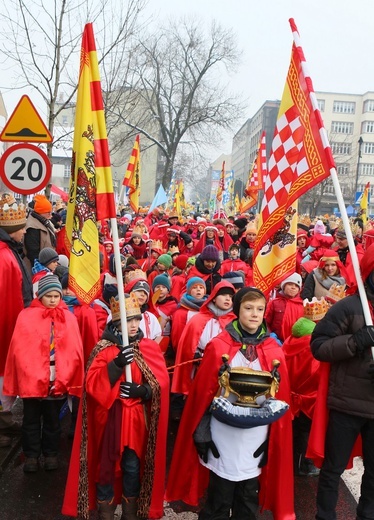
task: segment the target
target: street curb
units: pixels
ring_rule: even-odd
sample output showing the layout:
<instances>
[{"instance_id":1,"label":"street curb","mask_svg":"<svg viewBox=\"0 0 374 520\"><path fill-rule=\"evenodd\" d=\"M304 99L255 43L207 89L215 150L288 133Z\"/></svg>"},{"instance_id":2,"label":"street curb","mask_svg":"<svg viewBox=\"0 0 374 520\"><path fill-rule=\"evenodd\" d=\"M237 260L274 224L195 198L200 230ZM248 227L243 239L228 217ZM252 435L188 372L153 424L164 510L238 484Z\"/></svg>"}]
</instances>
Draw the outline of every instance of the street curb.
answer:
<instances>
[{"instance_id":1,"label":"street curb","mask_svg":"<svg viewBox=\"0 0 374 520\"><path fill-rule=\"evenodd\" d=\"M21 437L15 439L12 444L7 450L5 456L0 459L0 476L5 470L13 458L20 449L21 447Z\"/></svg>"}]
</instances>

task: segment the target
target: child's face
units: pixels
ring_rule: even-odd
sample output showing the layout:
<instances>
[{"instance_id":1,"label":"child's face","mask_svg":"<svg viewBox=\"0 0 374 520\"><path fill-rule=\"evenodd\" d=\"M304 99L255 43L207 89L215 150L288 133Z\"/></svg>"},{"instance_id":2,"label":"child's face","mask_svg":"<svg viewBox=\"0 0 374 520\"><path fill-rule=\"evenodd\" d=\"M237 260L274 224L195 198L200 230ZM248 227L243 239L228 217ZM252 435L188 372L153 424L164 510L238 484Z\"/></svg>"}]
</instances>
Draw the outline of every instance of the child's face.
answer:
<instances>
[{"instance_id":1,"label":"child's face","mask_svg":"<svg viewBox=\"0 0 374 520\"><path fill-rule=\"evenodd\" d=\"M236 259L239 257L239 250L236 248L232 248L230 251L230 258L235 260Z\"/></svg>"},{"instance_id":2,"label":"child's face","mask_svg":"<svg viewBox=\"0 0 374 520\"><path fill-rule=\"evenodd\" d=\"M246 239L248 243L254 243L256 239L256 233L252 232L248 232L246 235Z\"/></svg>"},{"instance_id":3,"label":"child's face","mask_svg":"<svg viewBox=\"0 0 374 520\"><path fill-rule=\"evenodd\" d=\"M58 261L54 261L52 262L51 262L46 266L50 271L54 272L58 264Z\"/></svg>"},{"instance_id":4,"label":"child's face","mask_svg":"<svg viewBox=\"0 0 374 520\"><path fill-rule=\"evenodd\" d=\"M338 272L338 267L335 261L326 261L325 263L324 270L328 276L333 276L337 274Z\"/></svg>"},{"instance_id":5,"label":"child's face","mask_svg":"<svg viewBox=\"0 0 374 520\"><path fill-rule=\"evenodd\" d=\"M306 241L307 241L306 237L301 236L301 237L298 238L297 243L298 247L304 248L306 245Z\"/></svg>"},{"instance_id":6,"label":"child's face","mask_svg":"<svg viewBox=\"0 0 374 520\"><path fill-rule=\"evenodd\" d=\"M255 333L263 322L264 315L265 309L265 301L262 297L252 301L247 301L243 302L240 306L239 315L239 321L244 330L245 330L251 334Z\"/></svg>"},{"instance_id":7,"label":"child's face","mask_svg":"<svg viewBox=\"0 0 374 520\"><path fill-rule=\"evenodd\" d=\"M61 299L61 294L57 291L51 291L42 296L41 301L43 305L47 308L51 308L52 309L56 307L59 303Z\"/></svg>"},{"instance_id":8,"label":"child's face","mask_svg":"<svg viewBox=\"0 0 374 520\"><path fill-rule=\"evenodd\" d=\"M159 290L159 296L157 301L162 301L166 298L169 293L168 288L163 285L158 285L154 287L154 292L158 292Z\"/></svg>"},{"instance_id":9,"label":"child's face","mask_svg":"<svg viewBox=\"0 0 374 520\"><path fill-rule=\"evenodd\" d=\"M207 238L209 239L213 239L215 235L215 232L212 230L207 230L206 233Z\"/></svg>"},{"instance_id":10,"label":"child's face","mask_svg":"<svg viewBox=\"0 0 374 520\"><path fill-rule=\"evenodd\" d=\"M216 307L221 310L229 310L232 306L232 299L233 295L231 294L223 294L216 296L216 297L213 301Z\"/></svg>"},{"instance_id":11,"label":"child's face","mask_svg":"<svg viewBox=\"0 0 374 520\"><path fill-rule=\"evenodd\" d=\"M137 317L135 317L127 321L127 328L128 336L131 337L137 336L136 335L138 331L139 327L139 325L141 320Z\"/></svg>"},{"instance_id":12,"label":"child's face","mask_svg":"<svg viewBox=\"0 0 374 520\"><path fill-rule=\"evenodd\" d=\"M134 236L132 239L133 243L137 245L139 245L141 241L141 238L137 236Z\"/></svg>"},{"instance_id":13,"label":"child's face","mask_svg":"<svg viewBox=\"0 0 374 520\"><path fill-rule=\"evenodd\" d=\"M289 282L284 285L283 290L284 295L290 298L296 297L300 290L299 286L295 283L293 283Z\"/></svg>"},{"instance_id":14,"label":"child's face","mask_svg":"<svg viewBox=\"0 0 374 520\"><path fill-rule=\"evenodd\" d=\"M201 284L196 284L191 288L190 293L190 295L195 298L198 299L200 299L204 297L206 290L205 292L205 287Z\"/></svg>"},{"instance_id":15,"label":"child's face","mask_svg":"<svg viewBox=\"0 0 374 520\"><path fill-rule=\"evenodd\" d=\"M105 244L105 248L107 252L107 253L111 253L113 250L113 246L110 244Z\"/></svg>"},{"instance_id":16,"label":"child's face","mask_svg":"<svg viewBox=\"0 0 374 520\"><path fill-rule=\"evenodd\" d=\"M142 290L143 291L138 290L136 292L135 290L135 295L137 298L138 302L140 306L144 305L147 301L148 300L148 296L146 292Z\"/></svg>"}]
</instances>

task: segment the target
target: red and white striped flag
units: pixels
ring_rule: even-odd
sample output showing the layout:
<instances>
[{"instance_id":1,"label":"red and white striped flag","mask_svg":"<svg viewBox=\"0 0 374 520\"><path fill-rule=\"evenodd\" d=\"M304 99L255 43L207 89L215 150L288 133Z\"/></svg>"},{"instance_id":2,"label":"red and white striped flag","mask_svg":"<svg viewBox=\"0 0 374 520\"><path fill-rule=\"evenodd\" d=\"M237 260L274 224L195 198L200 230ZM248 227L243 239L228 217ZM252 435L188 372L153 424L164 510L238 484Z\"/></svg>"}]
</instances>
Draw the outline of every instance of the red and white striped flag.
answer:
<instances>
[{"instance_id":1,"label":"red and white striped flag","mask_svg":"<svg viewBox=\"0 0 374 520\"><path fill-rule=\"evenodd\" d=\"M295 272L296 252L296 210L292 207L301 195L330 175L330 168L335 168L335 166L310 76L308 72L295 21L290 18L290 23L294 40L290 64L278 116L268 168L268 174L266 179L259 224L259 230L256 242L254 267L253 271L256 286L267 293L287 276Z\"/></svg>"},{"instance_id":2,"label":"red and white striped flag","mask_svg":"<svg viewBox=\"0 0 374 520\"><path fill-rule=\"evenodd\" d=\"M266 146L266 133L263 131L253 163L244 192L245 197L243 197L241 204L241 212L245 212L251 207L258 203L258 192L263 189L264 183L267 173Z\"/></svg>"}]
</instances>

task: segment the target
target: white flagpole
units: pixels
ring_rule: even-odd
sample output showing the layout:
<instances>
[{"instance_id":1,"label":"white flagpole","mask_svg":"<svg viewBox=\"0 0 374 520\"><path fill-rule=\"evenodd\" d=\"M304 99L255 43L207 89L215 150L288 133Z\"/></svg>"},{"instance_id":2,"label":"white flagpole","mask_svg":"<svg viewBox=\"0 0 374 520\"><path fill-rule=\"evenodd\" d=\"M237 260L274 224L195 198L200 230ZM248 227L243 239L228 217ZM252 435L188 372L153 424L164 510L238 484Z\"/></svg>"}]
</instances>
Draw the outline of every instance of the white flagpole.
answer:
<instances>
[{"instance_id":1,"label":"white flagpole","mask_svg":"<svg viewBox=\"0 0 374 520\"><path fill-rule=\"evenodd\" d=\"M120 316L122 333L123 345L126 346L129 342L127 330L126 310L125 303L124 289L122 273L122 268L120 255L119 240L117 222L117 218L110 218L111 225L114 254L115 266L117 283L118 291L118 295L120 310ZM132 383L131 369L130 365L126 365L125 368L126 380Z\"/></svg>"}]
</instances>

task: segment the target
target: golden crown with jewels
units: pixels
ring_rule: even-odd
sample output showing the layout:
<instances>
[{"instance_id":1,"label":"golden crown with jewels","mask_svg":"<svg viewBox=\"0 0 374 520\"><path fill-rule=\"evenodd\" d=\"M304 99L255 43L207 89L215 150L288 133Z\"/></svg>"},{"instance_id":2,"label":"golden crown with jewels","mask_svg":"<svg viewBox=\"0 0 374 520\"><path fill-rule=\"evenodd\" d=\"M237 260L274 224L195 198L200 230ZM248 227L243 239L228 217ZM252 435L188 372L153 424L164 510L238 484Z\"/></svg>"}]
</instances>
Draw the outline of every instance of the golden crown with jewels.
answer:
<instances>
[{"instance_id":1,"label":"golden crown with jewels","mask_svg":"<svg viewBox=\"0 0 374 520\"><path fill-rule=\"evenodd\" d=\"M12 195L8 194L3 194L0 199L0 226L3 227L20 226L26 224L26 206L22 203L18 203Z\"/></svg>"},{"instance_id":2,"label":"golden crown with jewels","mask_svg":"<svg viewBox=\"0 0 374 520\"><path fill-rule=\"evenodd\" d=\"M328 303L323 296L319 299L314 296L311 301L305 298L303 302L304 308L304 317L309 319L315 322L320 321L324 317L329 307Z\"/></svg>"},{"instance_id":3,"label":"golden crown with jewels","mask_svg":"<svg viewBox=\"0 0 374 520\"><path fill-rule=\"evenodd\" d=\"M128 320L136 316L141 316L141 312L137 297L132 291L129 295L127 294L125 295L125 299L126 319ZM120 306L118 298L111 297L110 302L110 306L112 317L113 322L120 320Z\"/></svg>"}]
</instances>

